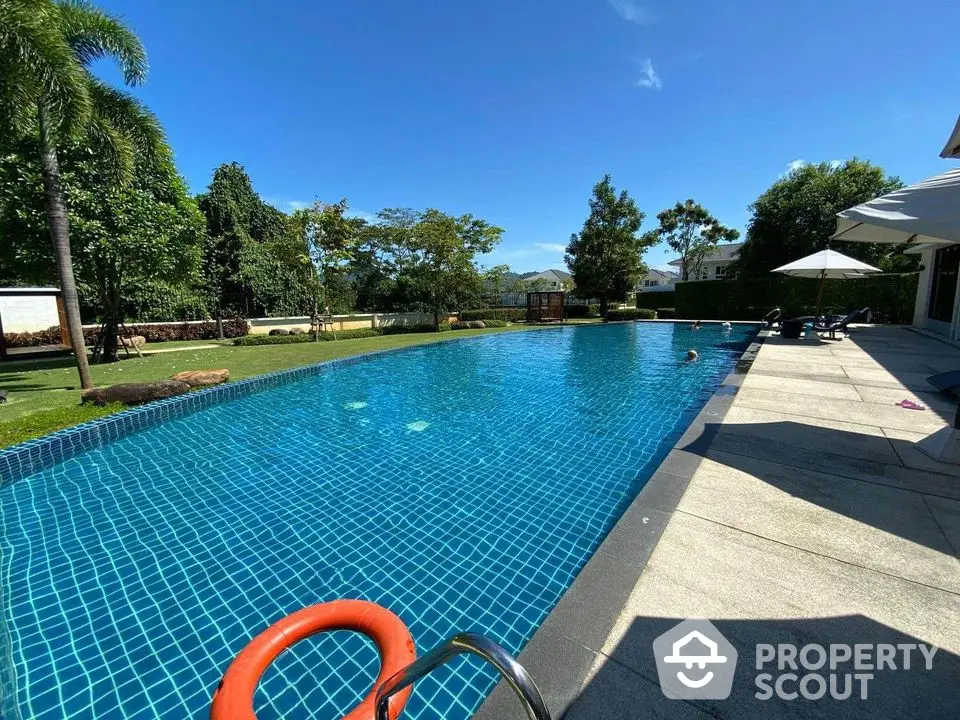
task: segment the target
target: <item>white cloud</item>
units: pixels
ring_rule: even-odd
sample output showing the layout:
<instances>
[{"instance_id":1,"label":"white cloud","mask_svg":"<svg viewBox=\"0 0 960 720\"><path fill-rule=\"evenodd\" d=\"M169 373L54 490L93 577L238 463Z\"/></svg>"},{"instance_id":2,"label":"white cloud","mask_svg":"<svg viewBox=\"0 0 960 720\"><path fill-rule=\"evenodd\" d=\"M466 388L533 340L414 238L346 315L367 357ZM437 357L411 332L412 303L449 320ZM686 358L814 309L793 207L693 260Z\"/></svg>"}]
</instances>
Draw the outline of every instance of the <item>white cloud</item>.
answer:
<instances>
[{"instance_id":1,"label":"white cloud","mask_svg":"<svg viewBox=\"0 0 960 720\"><path fill-rule=\"evenodd\" d=\"M550 252L562 253L566 253L566 246L562 244L554 243L534 243L534 245L542 250Z\"/></svg>"},{"instance_id":2,"label":"white cloud","mask_svg":"<svg viewBox=\"0 0 960 720\"><path fill-rule=\"evenodd\" d=\"M641 62L641 75L637 82L638 86L650 89L657 90L662 89L662 81L660 77L653 67L651 58L648 58Z\"/></svg>"},{"instance_id":3,"label":"white cloud","mask_svg":"<svg viewBox=\"0 0 960 720\"><path fill-rule=\"evenodd\" d=\"M788 163L788 172L793 172L802 168L808 164L805 160L798 159Z\"/></svg>"},{"instance_id":4,"label":"white cloud","mask_svg":"<svg viewBox=\"0 0 960 720\"><path fill-rule=\"evenodd\" d=\"M835 169L839 168L844 164L842 160L830 160L829 164L831 168Z\"/></svg>"},{"instance_id":5,"label":"white cloud","mask_svg":"<svg viewBox=\"0 0 960 720\"><path fill-rule=\"evenodd\" d=\"M622 19L631 22L644 26L649 26L657 21L657 15L648 8L630 0L607 0L608 4L618 13Z\"/></svg>"},{"instance_id":6,"label":"white cloud","mask_svg":"<svg viewBox=\"0 0 960 720\"><path fill-rule=\"evenodd\" d=\"M303 209L309 206L311 202L299 200L291 200L286 202L287 212L294 212L298 210Z\"/></svg>"}]
</instances>

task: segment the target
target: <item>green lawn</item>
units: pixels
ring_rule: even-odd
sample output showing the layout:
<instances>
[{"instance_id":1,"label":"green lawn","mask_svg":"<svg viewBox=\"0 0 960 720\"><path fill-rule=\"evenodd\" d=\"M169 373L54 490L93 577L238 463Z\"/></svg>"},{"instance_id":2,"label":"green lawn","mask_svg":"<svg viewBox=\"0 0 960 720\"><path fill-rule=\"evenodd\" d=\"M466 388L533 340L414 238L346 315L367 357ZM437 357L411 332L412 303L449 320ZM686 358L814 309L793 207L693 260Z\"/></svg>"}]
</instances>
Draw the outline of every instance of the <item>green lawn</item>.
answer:
<instances>
[{"instance_id":1,"label":"green lawn","mask_svg":"<svg viewBox=\"0 0 960 720\"><path fill-rule=\"evenodd\" d=\"M142 382L165 379L182 370L228 368L233 380L371 351L440 342L461 337L530 330L535 328L519 325L501 329L451 331L446 333L392 335L352 340L267 346L237 347L228 344L208 349L161 353L142 358L133 357L112 364L91 366L94 381L98 386L126 382ZM99 408L89 405L81 406L77 372L70 356L56 359L3 363L0 367L0 389L7 390L8 402L0 406L0 448L5 447L123 409L120 405ZM215 343L219 341L191 341L148 345L146 350Z\"/></svg>"}]
</instances>

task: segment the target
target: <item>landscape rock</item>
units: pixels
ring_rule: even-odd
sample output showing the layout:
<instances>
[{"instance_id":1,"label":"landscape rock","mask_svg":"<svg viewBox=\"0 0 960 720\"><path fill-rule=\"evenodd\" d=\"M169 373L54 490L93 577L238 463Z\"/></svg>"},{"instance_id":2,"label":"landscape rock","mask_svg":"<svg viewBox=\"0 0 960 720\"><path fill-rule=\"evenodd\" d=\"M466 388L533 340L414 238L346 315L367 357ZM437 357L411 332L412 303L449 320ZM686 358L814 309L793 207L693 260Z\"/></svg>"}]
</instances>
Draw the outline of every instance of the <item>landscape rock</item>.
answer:
<instances>
[{"instance_id":1,"label":"landscape rock","mask_svg":"<svg viewBox=\"0 0 960 720\"><path fill-rule=\"evenodd\" d=\"M120 338L122 345L128 347L143 347L147 342L145 337L141 335L136 335L129 337L124 337Z\"/></svg>"},{"instance_id":2,"label":"landscape rock","mask_svg":"<svg viewBox=\"0 0 960 720\"><path fill-rule=\"evenodd\" d=\"M469 321L469 327L472 329L484 329L486 326L483 320L477 320L475 321Z\"/></svg>"},{"instance_id":3,"label":"landscape rock","mask_svg":"<svg viewBox=\"0 0 960 720\"><path fill-rule=\"evenodd\" d=\"M229 379L229 369L217 369L215 370L196 370L184 371L177 373L171 377L171 380L182 382L192 388L216 385Z\"/></svg>"},{"instance_id":4,"label":"landscape rock","mask_svg":"<svg viewBox=\"0 0 960 720\"><path fill-rule=\"evenodd\" d=\"M289 334L292 335L296 335L305 334L305 330L302 328L298 327L294 327L289 330Z\"/></svg>"},{"instance_id":5,"label":"landscape rock","mask_svg":"<svg viewBox=\"0 0 960 720\"><path fill-rule=\"evenodd\" d=\"M128 405L137 405L178 395L187 392L191 387L185 383L177 380L164 380L148 383L124 383L102 388L96 388L84 391L81 397L81 403L91 403L100 406L115 402L119 402Z\"/></svg>"},{"instance_id":6,"label":"landscape rock","mask_svg":"<svg viewBox=\"0 0 960 720\"><path fill-rule=\"evenodd\" d=\"M273 328L268 333L269 336L285 336L291 334L288 330L280 328Z\"/></svg>"}]
</instances>

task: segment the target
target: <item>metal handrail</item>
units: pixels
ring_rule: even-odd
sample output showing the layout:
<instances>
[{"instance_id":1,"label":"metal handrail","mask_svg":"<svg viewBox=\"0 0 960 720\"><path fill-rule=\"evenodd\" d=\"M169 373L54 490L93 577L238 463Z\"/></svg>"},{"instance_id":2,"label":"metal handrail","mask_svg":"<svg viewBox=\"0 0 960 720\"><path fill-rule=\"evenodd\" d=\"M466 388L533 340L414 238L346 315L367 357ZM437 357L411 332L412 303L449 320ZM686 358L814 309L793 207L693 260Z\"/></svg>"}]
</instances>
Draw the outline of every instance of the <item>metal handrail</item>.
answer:
<instances>
[{"instance_id":1,"label":"metal handrail","mask_svg":"<svg viewBox=\"0 0 960 720\"><path fill-rule=\"evenodd\" d=\"M552 720L549 712L538 689L527 671L500 645L481 635L473 633L460 633L414 662L382 683L377 691L375 700L376 720L389 720L389 701L390 697L421 679L438 667L465 652L476 655L495 667L518 696L530 720Z\"/></svg>"}]
</instances>

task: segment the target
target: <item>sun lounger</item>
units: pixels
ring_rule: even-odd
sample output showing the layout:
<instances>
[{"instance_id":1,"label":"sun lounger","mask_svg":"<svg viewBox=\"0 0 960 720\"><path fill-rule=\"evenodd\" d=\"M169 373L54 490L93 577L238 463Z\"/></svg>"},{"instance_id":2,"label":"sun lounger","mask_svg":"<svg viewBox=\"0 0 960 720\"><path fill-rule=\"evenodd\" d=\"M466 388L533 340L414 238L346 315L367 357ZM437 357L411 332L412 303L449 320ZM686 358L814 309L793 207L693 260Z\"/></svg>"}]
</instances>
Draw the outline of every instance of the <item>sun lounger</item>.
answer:
<instances>
[{"instance_id":1,"label":"sun lounger","mask_svg":"<svg viewBox=\"0 0 960 720\"><path fill-rule=\"evenodd\" d=\"M853 311L843 318L834 322L828 323L814 323L814 329L818 334L829 333L830 339L836 339L836 332L841 331L848 335L848 325L861 317L868 318L871 312L869 307L864 309Z\"/></svg>"}]
</instances>

